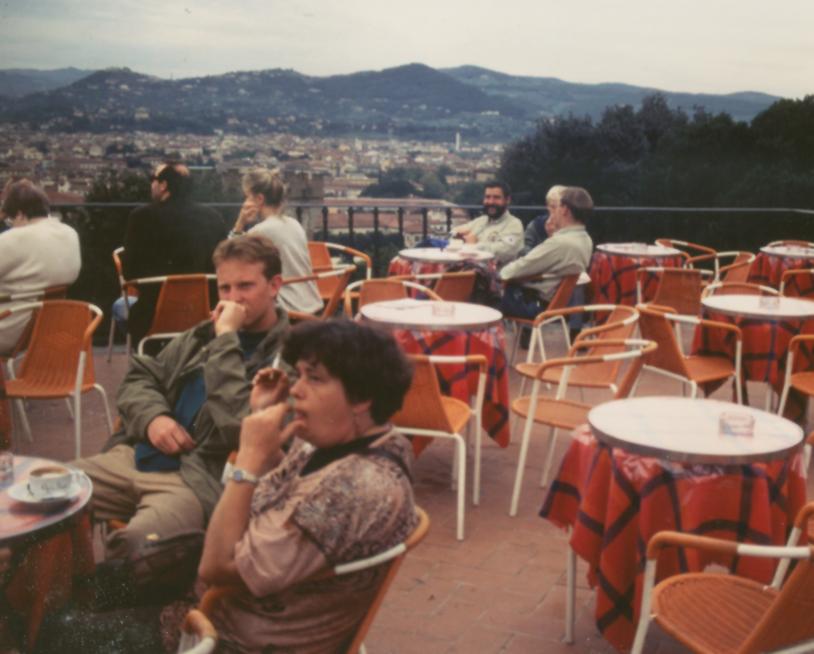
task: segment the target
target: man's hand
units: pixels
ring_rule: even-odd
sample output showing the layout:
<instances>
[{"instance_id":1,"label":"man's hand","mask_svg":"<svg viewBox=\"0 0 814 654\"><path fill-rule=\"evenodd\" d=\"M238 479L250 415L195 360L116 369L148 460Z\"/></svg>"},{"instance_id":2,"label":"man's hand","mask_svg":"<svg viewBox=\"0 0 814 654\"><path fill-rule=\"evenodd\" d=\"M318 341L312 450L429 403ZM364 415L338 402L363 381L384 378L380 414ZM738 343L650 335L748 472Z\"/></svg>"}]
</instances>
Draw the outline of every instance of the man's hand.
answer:
<instances>
[{"instance_id":1,"label":"man's hand","mask_svg":"<svg viewBox=\"0 0 814 654\"><path fill-rule=\"evenodd\" d=\"M215 332L218 336L222 334L239 330L242 326L246 317L246 310L244 306L232 301L222 300L218 302L212 313L212 319L214 323Z\"/></svg>"},{"instance_id":2,"label":"man's hand","mask_svg":"<svg viewBox=\"0 0 814 654\"><path fill-rule=\"evenodd\" d=\"M253 413L275 404L283 402L288 398L289 390L289 381L287 376L282 370L274 368L268 367L258 371L253 380L253 386L250 397L250 406Z\"/></svg>"},{"instance_id":3,"label":"man's hand","mask_svg":"<svg viewBox=\"0 0 814 654\"><path fill-rule=\"evenodd\" d=\"M278 463L282 445L292 438L306 424L300 419L291 420L283 430L281 426L288 409L287 405L283 403L278 403L255 412L243 419L240 434L240 443L235 465L257 475L262 475Z\"/></svg>"},{"instance_id":4,"label":"man's hand","mask_svg":"<svg viewBox=\"0 0 814 654\"><path fill-rule=\"evenodd\" d=\"M173 455L192 450L195 446L195 443L187 431L177 422L172 418L164 414L153 419L149 424L147 428L147 436L152 445L165 454L169 455Z\"/></svg>"},{"instance_id":5,"label":"man's hand","mask_svg":"<svg viewBox=\"0 0 814 654\"><path fill-rule=\"evenodd\" d=\"M476 236L468 231L462 234L463 241L468 244L476 244L478 241Z\"/></svg>"},{"instance_id":6,"label":"man's hand","mask_svg":"<svg viewBox=\"0 0 814 654\"><path fill-rule=\"evenodd\" d=\"M552 235L560 228L553 216L549 216L546 220L544 224L544 229L548 237Z\"/></svg>"}]
</instances>

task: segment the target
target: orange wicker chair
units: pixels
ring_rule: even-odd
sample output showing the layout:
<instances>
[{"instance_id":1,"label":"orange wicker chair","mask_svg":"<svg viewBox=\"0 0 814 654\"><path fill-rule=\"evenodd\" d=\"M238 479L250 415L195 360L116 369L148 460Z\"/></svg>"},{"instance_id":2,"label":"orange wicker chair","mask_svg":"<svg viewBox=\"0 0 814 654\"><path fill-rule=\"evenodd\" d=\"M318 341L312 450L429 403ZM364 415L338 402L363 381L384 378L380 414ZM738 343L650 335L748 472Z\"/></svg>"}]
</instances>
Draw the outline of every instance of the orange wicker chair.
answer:
<instances>
[{"instance_id":1,"label":"orange wicker chair","mask_svg":"<svg viewBox=\"0 0 814 654\"><path fill-rule=\"evenodd\" d=\"M430 280L435 281L433 289L444 301L453 301L466 302L470 301L476 278L476 271L461 271L457 272L424 273L420 274L392 276L387 279L394 279L414 281L425 283Z\"/></svg>"},{"instance_id":2,"label":"orange wicker chair","mask_svg":"<svg viewBox=\"0 0 814 654\"><path fill-rule=\"evenodd\" d=\"M474 419L475 425L475 453L473 495L473 503L478 505L480 489L480 465L482 430L481 418L486 382L487 360L484 355L443 356L409 355L414 364L414 376L401 408L390 420L403 434L424 437L452 439L455 445L455 454L452 471L453 489L457 481L457 520L456 535L458 540L464 540L464 530L466 471L466 442L460 432ZM460 399L442 396L435 365L478 366L478 382L474 407Z\"/></svg>"},{"instance_id":3,"label":"orange wicker chair","mask_svg":"<svg viewBox=\"0 0 814 654\"><path fill-rule=\"evenodd\" d=\"M577 273L562 277L560 284L543 313L547 313L567 306L579 278L581 274ZM515 337L511 356L509 361L513 364L515 362L520 341L520 334L523 327L532 328L532 339L537 328L543 323L537 323L538 316L533 319L510 316L504 316L504 320L515 325ZM542 280L551 275L541 274L511 281L514 283L524 283ZM566 343L568 342L568 325L563 321L563 327ZM530 340L529 350L533 345ZM542 339L539 344L542 346Z\"/></svg>"},{"instance_id":4,"label":"orange wicker chair","mask_svg":"<svg viewBox=\"0 0 814 654\"><path fill-rule=\"evenodd\" d=\"M702 286L702 275L700 270L681 268L644 267L636 270L637 286L637 298L639 303L644 302L642 295L642 289L645 277L653 273L658 273L659 281L654 297L648 304L672 307L677 314L696 316L700 314Z\"/></svg>"},{"instance_id":5,"label":"orange wicker chair","mask_svg":"<svg viewBox=\"0 0 814 654\"><path fill-rule=\"evenodd\" d=\"M521 396L512 402L511 411L526 419L521 441L517 467L509 514L516 516L532 428L535 422L550 426L548 451L541 479L541 486L546 486L552 462L558 429L572 430L586 421L591 405L565 399L571 371L580 367L600 363L631 361L617 388L614 399L624 398L628 395L641 369L644 355L654 352L657 347L654 341L639 339L600 339L586 340L578 339L571 348L567 357L548 360L538 366L530 396ZM560 380L554 398L539 398L540 385L550 369L558 369ZM601 351L610 349L614 351L602 353ZM584 351L585 356L577 356Z\"/></svg>"},{"instance_id":6,"label":"orange wicker chair","mask_svg":"<svg viewBox=\"0 0 814 654\"><path fill-rule=\"evenodd\" d=\"M697 253L714 255L717 251L711 247L698 244L681 240L666 238L656 238L655 243L664 247L669 247L680 250L683 257L686 263L691 257L697 255L691 255L687 250Z\"/></svg>"},{"instance_id":7,"label":"orange wicker chair","mask_svg":"<svg viewBox=\"0 0 814 654\"><path fill-rule=\"evenodd\" d=\"M122 298L128 312L131 304L137 298L138 292L136 285L127 283L124 277L121 256L124 251L124 247L119 247L113 251L112 256ZM112 358L112 352L116 326L116 322L111 316L108 343L107 361L110 362ZM129 357L131 350L131 341L129 332L125 332L126 344L126 351Z\"/></svg>"},{"instance_id":8,"label":"orange wicker chair","mask_svg":"<svg viewBox=\"0 0 814 654\"><path fill-rule=\"evenodd\" d=\"M533 333L526 362L515 365L515 370L523 376L520 393L524 395L526 380L536 378L540 363L534 361L535 343L539 344L541 351L541 362L546 360L543 337L541 327L551 322L560 321L567 335L567 316L576 313L588 314L596 318L607 316L604 322L582 330L576 340L601 339L627 339L633 336L639 316L638 311L632 307L625 305L599 304L571 307L543 312L534 320L536 329ZM618 390L616 384L621 362L614 360L581 366L569 373L569 386L583 388L605 388L614 393ZM563 371L558 368L549 368L544 373L543 381L547 384L558 384ZM566 335L566 342L570 349L571 345ZM618 352L625 348L618 345ZM604 350L608 353L613 350Z\"/></svg>"},{"instance_id":9,"label":"orange wicker chair","mask_svg":"<svg viewBox=\"0 0 814 654\"><path fill-rule=\"evenodd\" d=\"M177 650L178 654L209 654L213 652L218 640L217 631L207 616L201 611L197 609L192 609L187 614L182 625L179 646Z\"/></svg>"},{"instance_id":10,"label":"orange wicker chair","mask_svg":"<svg viewBox=\"0 0 814 654\"><path fill-rule=\"evenodd\" d=\"M137 350L139 355L143 354L144 344L152 340L168 340L211 316L209 281L217 278L214 274L192 274L160 276L131 280L126 283L140 285L162 283L151 325L147 333L139 342Z\"/></svg>"},{"instance_id":11,"label":"orange wicker chair","mask_svg":"<svg viewBox=\"0 0 814 654\"><path fill-rule=\"evenodd\" d=\"M388 591L394 580L407 554L423 540L430 528L430 519L424 510L416 505L416 511L419 521L415 529L403 542L383 552L365 559L338 565L326 573L317 574L318 578L343 575L386 564L387 570L371 603L355 631L352 639L346 649L342 650L347 654L365 653L364 640ZM215 586L207 590L201 600L199 612L210 617L218 603L225 598L242 595L246 590L237 586Z\"/></svg>"},{"instance_id":12,"label":"orange wicker chair","mask_svg":"<svg viewBox=\"0 0 814 654\"><path fill-rule=\"evenodd\" d=\"M632 650L632 654L642 654L650 621L655 621L663 631L694 652L706 654L754 654L771 651L797 652L810 651L814 648L814 620L811 615L814 604L814 547L778 547L748 544L663 530L653 536L648 545L639 623ZM697 548L732 556L752 556L799 559L795 569L780 590L739 576L711 573L684 573L667 578L654 587L658 556L663 549L674 546Z\"/></svg>"},{"instance_id":13,"label":"orange wicker chair","mask_svg":"<svg viewBox=\"0 0 814 654\"><path fill-rule=\"evenodd\" d=\"M713 269L698 268L704 274L712 277L712 282L747 282L750 266L757 256L752 253L744 251L725 251L712 254L704 254L689 258L685 263L686 267L695 268L700 264L712 262ZM722 265L727 259L733 259L730 263Z\"/></svg>"},{"instance_id":14,"label":"orange wicker chair","mask_svg":"<svg viewBox=\"0 0 814 654\"><path fill-rule=\"evenodd\" d=\"M805 532L807 543L814 543L814 522L811 521L814 516L814 501L810 501L800 509L795 519L794 524L787 540L787 546L793 547L799 544L801 537ZM780 560L771 584L772 588L780 588L786 576L790 563L790 559L786 558ZM806 470L810 459L811 450L814 443L814 431L807 437L805 448L804 463Z\"/></svg>"},{"instance_id":15,"label":"orange wicker chair","mask_svg":"<svg viewBox=\"0 0 814 654\"><path fill-rule=\"evenodd\" d=\"M795 297L800 297L814 300L814 291L810 289L814 286L814 269L791 269L783 272L779 289L779 294L784 296ZM807 288L807 292L801 292L799 281L807 277L809 281Z\"/></svg>"},{"instance_id":16,"label":"orange wicker chair","mask_svg":"<svg viewBox=\"0 0 814 654\"><path fill-rule=\"evenodd\" d=\"M778 290L768 286L761 285L745 282L720 282L710 284L703 290L702 297L707 297L711 295L726 294L758 295L769 296L775 296L779 295Z\"/></svg>"},{"instance_id":17,"label":"orange wicker chair","mask_svg":"<svg viewBox=\"0 0 814 654\"><path fill-rule=\"evenodd\" d=\"M425 295L432 300L441 300L442 298L431 289L418 283L405 280L391 278L362 280L349 284L344 291L344 314L349 317L353 317L353 301L358 299L357 310L363 306L369 303L408 298L410 289Z\"/></svg>"},{"instance_id":18,"label":"orange wicker chair","mask_svg":"<svg viewBox=\"0 0 814 654\"><path fill-rule=\"evenodd\" d=\"M814 351L814 335L808 334L794 336L789 343L787 358L785 368L783 388L781 392L777 413L782 416L784 411L790 389L794 389L809 396L814 396L814 370L806 370L794 372L794 361L801 348L805 348L810 352Z\"/></svg>"},{"instance_id":19,"label":"orange wicker chair","mask_svg":"<svg viewBox=\"0 0 814 654\"><path fill-rule=\"evenodd\" d=\"M25 354L17 378L6 381L6 393L9 398L34 399L72 398L77 459L81 456L81 394L93 389L98 390L102 397L109 428L112 432L112 422L105 391L102 386L95 382L92 347L92 337L101 320L102 312L98 307L87 303L66 300L20 304L9 312L38 310L29 346ZM23 409L21 416L24 430L30 439L30 426ZM0 311L0 321L6 313Z\"/></svg>"},{"instance_id":20,"label":"orange wicker chair","mask_svg":"<svg viewBox=\"0 0 814 654\"><path fill-rule=\"evenodd\" d=\"M313 272L317 273L329 271L338 268L344 268L346 264L335 266L331 255L332 251L356 267L363 263L365 267L365 279L372 279L372 258L363 252L347 246L328 242L314 241L308 241L308 248ZM339 282L339 278L327 276L316 280L322 300L327 303L333 296L336 290L335 285ZM341 297L342 290L338 293Z\"/></svg>"},{"instance_id":21,"label":"orange wicker chair","mask_svg":"<svg viewBox=\"0 0 814 654\"><path fill-rule=\"evenodd\" d=\"M288 311L288 317L293 323L305 320L327 320L335 315L344 291L355 269L353 265L321 271L308 275L292 278L283 279L283 285L315 281L320 289L320 293L326 301L322 312L319 316L297 311ZM323 290L330 288L330 293L326 300L323 294Z\"/></svg>"},{"instance_id":22,"label":"orange wicker chair","mask_svg":"<svg viewBox=\"0 0 814 654\"><path fill-rule=\"evenodd\" d=\"M643 338L649 339L658 343L658 351L648 355L645 361L645 369L677 380L690 386L690 394L693 398L697 396L698 386L707 383L726 380L732 377L738 404L743 404L741 367L742 355L742 333L739 327L727 323L673 314L671 308L652 305L639 305L635 308L640 312L639 327ZM736 349L734 363L721 356L691 355L687 356L682 353L672 325L678 322L695 325L703 328L716 328L733 332L736 339ZM634 385L633 394L637 391Z\"/></svg>"}]
</instances>

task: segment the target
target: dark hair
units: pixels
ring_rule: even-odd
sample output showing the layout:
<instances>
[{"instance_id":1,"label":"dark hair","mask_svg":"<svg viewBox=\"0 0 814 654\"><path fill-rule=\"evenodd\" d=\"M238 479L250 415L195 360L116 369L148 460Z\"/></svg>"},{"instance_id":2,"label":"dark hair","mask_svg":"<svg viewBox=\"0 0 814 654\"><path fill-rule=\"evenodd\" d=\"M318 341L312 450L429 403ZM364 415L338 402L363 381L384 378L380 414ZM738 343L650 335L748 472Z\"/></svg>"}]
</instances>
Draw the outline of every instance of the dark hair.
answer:
<instances>
[{"instance_id":1,"label":"dark hair","mask_svg":"<svg viewBox=\"0 0 814 654\"><path fill-rule=\"evenodd\" d=\"M163 168L155 175L155 179L166 183L168 192L172 198L182 198L190 195L192 191L192 182L189 170L183 163L176 161L167 161L163 163Z\"/></svg>"},{"instance_id":2,"label":"dark hair","mask_svg":"<svg viewBox=\"0 0 814 654\"><path fill-rule=\"evenodd\" d=\"M264 267L264 276L268 279L281 274L281 261L278 249L270 239L258 234L233 237L220 242L215 249L212 256L213 263L216 268L225 260L239 260L249 263L262 263Z\"/></svg>"},{"instance_id":3,"label":"dark hair","mask_svg":"<svg viewBox=\"0 0 814 654\"><path fill-rule=\"evenodd\" d=\"M49 201L44 191L27 179L23 179L6 186L2 208L3 213L12 219L20 212L29 219L48 216L50 211Z\"/></svg>"},{"instance_id":4,"label":"dark hair","mask_svg":"<svg viewBox=\"0 0 814 654\"><path fill-rule=\"evenodd\" d=\"M511 197L511 189L508 183L498 180L490 180L484 184L484 190L495 187L500 188L503 194L507 199Z\"/></svg>"},{"instance_id":5,"label":"dark hair","mask_svg":"<svg viewBox=\"0 0 814 654\"><path fill-rule=\"evenodd\" d=\"M301 359L311 363L321 363L331 375L339 379L349 400L353 403L370 401L370 414L376 424L383 424L401 407L412 380L412 365L389 332L346 319L334 319L326 321L309 321L298 324L290 332L282 353L282 358L292 366Z\"/></svg>"},{"instance_id":6,"label":"dark hair","mask_svg":"<svg viewBox=\"0 0 814 654\"><path fill-rule=\"evenodd\" d=\"M592 214L594 205L590 194L583 187L568 186L561 192L560 199L560 203L568 208L575 219L581 223L586 224Z\"/></svg>"}]
</instances>

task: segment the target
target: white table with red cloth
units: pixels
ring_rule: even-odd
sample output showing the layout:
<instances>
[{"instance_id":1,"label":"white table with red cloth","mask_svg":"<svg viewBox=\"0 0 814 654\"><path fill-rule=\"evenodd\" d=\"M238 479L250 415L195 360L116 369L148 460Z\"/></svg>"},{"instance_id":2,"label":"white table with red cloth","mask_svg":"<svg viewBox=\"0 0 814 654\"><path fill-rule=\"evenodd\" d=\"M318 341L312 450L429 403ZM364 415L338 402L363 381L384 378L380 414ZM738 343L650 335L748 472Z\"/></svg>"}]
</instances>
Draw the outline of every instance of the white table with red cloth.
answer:
<instances>
[{"instance_id":1,"label":"white table with red cloth","mask_svg":"<svg viewBox=\"0 0 814 654\"><path fill-rule=\"evenodd\" d=\"M487 376L482 419L483 427L499 446L507 447L510 441L509 422L509 395L508 372L502 314L497 310L481 305L459 302L438 302L426 300L405 299L368 304L359 309L362 320L389 328L407 353L431 355L466 355L483 354L487 360ZM467 402L476 393L478 374L475 366L467 370L464 366L443 365L438 368L442 392ZM427 442L415 440L424 443L416 448L419 452Z\"/></svg>"},{"instance_id":2,"label":"white table with red cloth","mask_svg":"<svg viewBox=\"0 0 814 654\"><path fill-rule=\"evenodd\" d=\"M797 425L772 414L749 408L745 410L757 417L754 436L718 436L720 412L744 410L740 406L712 400L677 398L634 398L652 404L645 420L632 405L619 407L624 426L618 436L638 434L639 444L609 438L586 425L576 430L539 514L559 527L571 527L570 548L589 564L588 581L596 590L595 622L605 638L621 652L630 649L638 619L646 545L654 534L664 529L760 544L783 544L797 512L806 501L806 485L801 453L803 433ZM660 578L681 572L702 570L710 563L722 564L737 574L768 583L774 571L774 561L752 558L733 558L695 550L667 550L658 561ZM734 454L716 457L715 449L704 450L704 439L727 439ZM699 413L688 408L694 406L709 414L705 426L698 426ZM661 441L674 451L663 449L646 450ZM699 443L703 449L694 456L688 456ZM658 406L660 400L669 400L674 406ZM699 438L687 438L693 428ZM753 447L760 439L762 448Z\"/></svg>"},{"instance_id":3,"label":"white table with red cloth","mask_svg":"<svg viewBox=\"0 0 814 654\"><path fill-rule=\"evenodd\" d=\"M598 245L592 257L588 273L590 277L593 296L592 303L624 304L632 306L637 303L637 269L644 267L682 267L684 260L679 250L663 246L641 243L608 243ZM647 274L643 284L643 300L647 301L654 296L658 283L658 274Z\"/></svg>"},{"instance_id":4,"label":"white table with red cloth","mask_svg":"<svg viewBox=\"0 0 814 654\"><path fill-rule=\"evenodd\" d=\"M761 284L775 288L779 288L783 273L787 270L794 269L807 269L814 268L814 248L789 245L763 246L750 267L748 278L749 282Z\"/></svg>"},{"instance_id":5,"label":"white table with red cloth","mask_svg":"<svg viewBox=\"0 0 814 654\"><path fill-rule=\"evenodd\" d=\"M398 255L391 260L388 270L389 276L404 275L428 274L442 272L452 268L458 268L467 263L482 265L492 272L496 269L496 259L492 253L479 250L473 246L463 246L457 249L425 248L410 248L401 250Z\"/></svg>"}]
</instances>

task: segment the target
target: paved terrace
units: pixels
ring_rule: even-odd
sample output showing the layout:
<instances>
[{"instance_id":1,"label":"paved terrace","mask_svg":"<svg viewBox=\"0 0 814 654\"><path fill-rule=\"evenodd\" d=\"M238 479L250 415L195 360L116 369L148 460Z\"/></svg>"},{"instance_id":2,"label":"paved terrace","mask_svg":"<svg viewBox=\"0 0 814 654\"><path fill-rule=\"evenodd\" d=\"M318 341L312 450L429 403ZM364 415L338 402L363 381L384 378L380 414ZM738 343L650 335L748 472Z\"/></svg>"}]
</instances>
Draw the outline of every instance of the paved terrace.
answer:
<instances>
[{"instance_id":1,"label":"paved terrace","mask_svg":"<svg viewBox=\"0 0 814 654\"><path fill-rule=\"evenodd\" d=\"M390 591L366 641L370 654L521 654L525 653L602 654L615 651L600 635L593 621L594 595L585 580L587 567L581 560L578 566L576 644L568 645L561 641L564 634L566 534L537 515L545 493L538 485L544 459L545 439L540 428L532 439L518 517L507 516L517 460L519 433L506 451L485 441L481 506L472 508L467 494L465 541L455 540L455 493L449 489L452 445L436 441L417 460L415 486L418 503L428 511L432 522L427 539L408 557ZM35 442L16 441L15 451L69 461L73 454L73 427L63 401L30 402L29 413ZM97 453L108 435L98 394L85 395L83 452L87 455ZM114 403L115 392L126 370L127 358L119 353L107 364L102 348L95 351L96 374ZM639 395L680 394L679 383L646 372L639 389ZM673 654L685 650L652 630L644 651L657 654ZM754 406L763 406L763 387L750 383L750 397ZM549 356L563 352L563 342L556 343L557 329L548 333L552 338ZM731 385L727 384L713 397L730 400ZM567 438L560 436L556 456L558 462L566 448ZM512 378L512 398L519 392L519 381ZM814 483L808 479L809 497L814 496ZM600 399L587 391L585 401Z\"/></svg>"}]
</instances>

